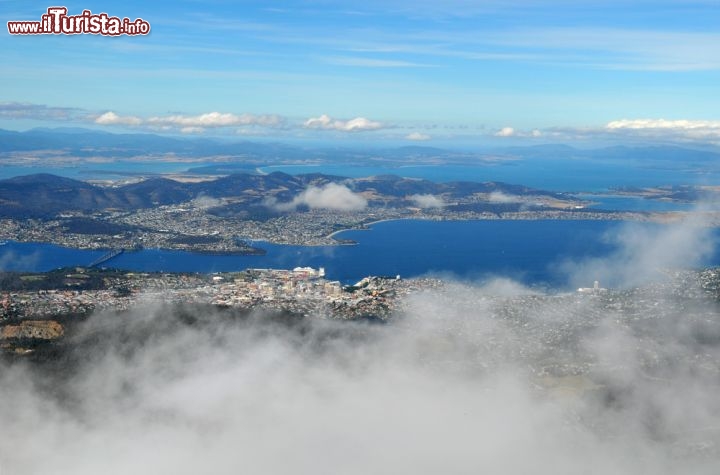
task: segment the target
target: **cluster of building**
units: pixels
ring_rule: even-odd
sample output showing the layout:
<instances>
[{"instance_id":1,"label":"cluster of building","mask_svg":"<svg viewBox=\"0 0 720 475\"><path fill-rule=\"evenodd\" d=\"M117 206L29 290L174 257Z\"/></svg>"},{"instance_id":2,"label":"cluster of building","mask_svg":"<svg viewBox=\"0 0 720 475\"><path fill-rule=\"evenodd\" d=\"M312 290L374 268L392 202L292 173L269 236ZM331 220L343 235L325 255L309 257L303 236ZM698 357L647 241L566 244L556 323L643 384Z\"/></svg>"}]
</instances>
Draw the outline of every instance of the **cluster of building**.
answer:
<instances>
[{"instance_id":1,"label":"cluster of building","mask_svg":"<svg viewBox=\"0 0 720 475\"><path fill-rule=\"evenodd\" d=\"M400 208L375 208L358 211L342 211L327 209L314 209L299 213L290 213L259 219L251 219L229 216L218 217L208 212L206 208L193 207L192 203L163 206L110 216L108 220L133 227L150 229L163 233L173 233L184 236L213 236L233 242L234 238L239 237L243 239L265 241L277 244L304 245L335 245L339 243L330 236L338 230L357 228L368 222L387 219L399 219L413 216L413 211Z\"/></svg>"},{"instance_id":2,"label":"cluster of building","mask_svg":"<svg viewBox=\"0 0 720 475\"><path fill-rule=\"evenodd\" d=\"M516 362L542 386L559 391L571 390L577 394L596 388L605 375L626 371L629 361L599 359L586 345L607 330L632 337L633 354L643 372L649 375L661 374L665 365L683 363L716 377L720 372L716 353L702 345L717 345L720 326L717 318L720 299L720 270L670 271L665 281L625 290L605 290L598 284L578 292L550 294L532 292L504 294L493 294L476 287L449 284L433 279L402 279L398 277L367 277L348 287L326 278L323 269L299 267L294 269L251 269L240 272L205 275L199 274L124 273L74 268L60 288L31 291L0 292L0 351L14 353L30 351L21 338L56 339L63 335L63 320L103 310L120 311L150 304L195 304L244 309L261 309L319 318L352 319L371 317L385 319L392 315L419 316L436 320L437 331L430 340L423 341L423 352L429 354L445 345L465 345L466 357L475 359L481 368L501 367L508 361ZM666 341L674 341L673 331L681 327L688 332L689 350L669 358L663 347ZM103 289L80 290L83 272L96 272L104 278ZM406 297L432 290L432 299Z\"/></svg>"},{"instance_id":3,"label":"cluster of building","mask_svg":"<svg viewBox=\"0 0 720 475\"><path fill-rule=\"evenodd\" d=\"M105 288L98 290L82 290L76 287L81 283L76 276L85 269L75 269L73 274L68 274L64 288L33 291L3 292L0 296L0 320L30 318L39 319L63 316L85 315L98 310L126 310L135 305L151 302L175 304L203 304L226 307L249 308L261 307L303 315L311 315L345 319L364 317L384 318L395 308L399 298L412 292L439 285L439 281L424 279L403 280L399 278L366 278L352 286L343 286L340 282L327 280L323 269L299 267L291 270L271 269L253 269L240 272L208 275L194 274L149 274L128 272L120 277L107 278Z\"/></svg>"},{"instance_id":4,"label":"cluster of building","mask_svg":"<svg viewBox=\"0 0 720 475\"><path fill-rule=\"evenodd\" d=\"M361 229L373 221L411 218L434 220L520 219L524 220L545 219L620 220L648 221L668 218L662 215L634 212L603 213L586 210L544 210L495 213L491 212L452 210L447 208L385 207L373 207L357 211L343 211L319 209L254 219L245 217L217 216L211 213L206 205L190 202L179 204L129 211L106 211L86 215L81 212L73 212L51 219L0 219L0 239L28 242L47 242L77 249L136 248L159 248L201 252L254 254L259 251L248 245L249 241L265 241L277 244L302 245L337 245L339 241L333 237L337 231L348 229ZM67 220L78 218L118 227L119 232L74 232L67 227Z\"/></svg>"}]
</instances>

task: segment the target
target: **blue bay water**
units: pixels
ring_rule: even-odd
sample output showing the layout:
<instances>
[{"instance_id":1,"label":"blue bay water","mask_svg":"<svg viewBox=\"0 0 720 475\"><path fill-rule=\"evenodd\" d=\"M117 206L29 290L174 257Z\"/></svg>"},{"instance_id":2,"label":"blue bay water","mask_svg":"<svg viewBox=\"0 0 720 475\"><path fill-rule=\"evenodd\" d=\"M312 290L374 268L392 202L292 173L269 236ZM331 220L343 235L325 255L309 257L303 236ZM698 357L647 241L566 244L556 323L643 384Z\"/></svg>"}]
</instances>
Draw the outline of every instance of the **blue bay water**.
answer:
<instances>
[{"instance_id":1,"label":"blue bay water","mask_svg":"<svg viewBox=\"0 0 720 475\"><path fill-rule=\"evenodd\" d=\"M720 183L720 173L712 172L698 173L694 170L649 168L630 163L603 162L584 160L561 160L546 159L490 164L442 165L427 165L394 167L382 166L366 166L362 164L324 165L287 165L262 167L263 172L281 171L289 174L318 173L352 177L361 177L386 174L393 174L405 177L426 179L437 182L460 181L497 181L555 191L586 192L598 192L621 186L649 187L667 185L700 185ZM117 162L47 167L0 165L0 179L39 173L49 173L81 180L94 179L116 179L128 176L186 172L190 168L208 165L223 165L219 163L192 163L156 161L142 162L115 161Z\"/></svg>"},{"instance_id":2,"label":"blue bay water","mask_svg":"<svg viewBox=\"0 0 720 475\"><path fill-rule=\"evenodd\" d=\"M437 182L464 181L474 181L479 182L496 181L527 186L544 190L578 193L578 198L595 201L591 208L616 211L637 211L656 212L693 210L694 204L688 203L606 194L609 189L620 187L649 187L673 185L704 185L720 183L720 174L707 173L699 174L693 171L644 168L632 164L600 163L594 161L548 160L526 161L519 163L514 162L488 165L407 166L391 168L353 165L283 166L263 167L262 172L282 171L289 174L322 173L341 176L356 177L390 174L411 178L419 178ZM704 204L707 209L720 209L720 202Z\"/></svg>"},{"instance_id":3,"label":"blue bay water","mask_svg":"<svg viewBox=\"0 0 720 475\"><path fill-rule=\"evenodd\" d=\"M48 167L8 165L0 165L0 180L18 176L42 173L47 173L79 180L102 179L112 180L137 175L149 175L182 172L188 170L188 163L159 161L143 162L114 161L106 163L84 163L76 165L56 166Z\"/></svg>"},{"instance_id":4,"label":"blue bay water","mask_svg":"<svg viewBox=\"0 0 720 475\"><path fill-rule=\"evenodd\" d=\"M290 174L317 173L353 177L393 174L405 177L426 179L437 182L460 181L497 181L528 186L551 191L564 191L589 194L607 191L618 186L647 187L667 185L703 185L720 183L720 174L709 172L699 174L691 170L676 170L644 168L632 163L601 162L585 160L561 160L546 159L488 164L405 166L400 167L351 165L295 165L269 166L262 168L262 172L282 171ZM189 168L207 165L223 165L216 163L152 162L118 162L48 167L7 166L0 165L0 179L37 173L49 173L81 180L115 180L127 177L186 172ZM691 204L630 197L607 195L595 195L588 198L599 203L592 208L610 210L643 211L680 211L692 209ZM720 203L713 203L711 209L720 209Z\"/></svg>"},{"instance_id":5,"label":"blue bay water","mask_svg":"<svg viewBox=\"0 0 720 475\"><path fill-rule=\"evenodd\" d=\"M407 166L397 167L352 165L284 166L262 167L263 172L281 171L289 174L318 173L352 177L361 177L385 174L393 174L404 177L426 179L437 182L460 181L496 181L527 186L544 190L576 192L601 192L620 186L649 187L672 185L695 185L720 184L720 173L712 172L699 173L694 170L651 168L635 163L626 162L559 159L542 159L505 162L494 164L418 166Z\"/></svg>"},{"instance_id":6,"label":"blue bay water","mask_svg":"<svg viewBox=\"0 0 720 475\"><path fill-rule=\"evenodd\" d=\"M369 230L342 232L339 237L357 241L358 245L309 247L260 244L268 253L264 256L213 255L152 249L124 253L105 265L109 267L138 271L197 272L203 273L239 271L248 268L291 268L299 266L325 267L328 278L351 284L368 275L415 277L425 275L442 275L474 280L495 276L509 277L530 285L564 287L568 285L567 277L558 267L565 261L576 262L609 255L617 248L608 237L617 233L624 224L620 222L602 221L449 221L443 222L404 220L378 223ZM101 255L102 251L73 250L46 244L8 242L0 248L0 268L6 270L43 271L66 266L85 266ZM720 265L720 255L717 250L703 265ZM720 240L720 229L713 231L716 241Z\"/></svg>"}]
</instances>

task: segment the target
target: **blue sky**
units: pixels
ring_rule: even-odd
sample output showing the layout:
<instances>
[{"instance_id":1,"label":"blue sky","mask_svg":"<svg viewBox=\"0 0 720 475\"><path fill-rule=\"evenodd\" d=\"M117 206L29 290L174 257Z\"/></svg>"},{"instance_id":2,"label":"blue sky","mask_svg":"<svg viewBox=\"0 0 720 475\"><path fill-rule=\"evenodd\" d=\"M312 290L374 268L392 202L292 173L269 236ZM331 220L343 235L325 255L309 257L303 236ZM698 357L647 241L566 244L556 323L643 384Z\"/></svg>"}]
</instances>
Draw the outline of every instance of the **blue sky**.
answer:
<instances>
[{"instance_id":1,"label":"blue sky","mask_svg":"<svg viewBox=\"0 0 720 475\"><path fill-rule=\"evenodd\" d=\"M84 11L148 20L152 29L148 36L123 37L43 35L33 36L9 35L4 23L13 20L38 20L51 4L34 1L0 0L3 24L0 47L3 73L0 79L0 127L21 130L40 125L94 127L116 132L147 131L177 134L282 139L432 142L569 142L665 140L720 144L720 3L716 1L571 1L367 0L362 2L316 1L187 1L65 2L70 15Z\"/></svg>"}]
</instances>

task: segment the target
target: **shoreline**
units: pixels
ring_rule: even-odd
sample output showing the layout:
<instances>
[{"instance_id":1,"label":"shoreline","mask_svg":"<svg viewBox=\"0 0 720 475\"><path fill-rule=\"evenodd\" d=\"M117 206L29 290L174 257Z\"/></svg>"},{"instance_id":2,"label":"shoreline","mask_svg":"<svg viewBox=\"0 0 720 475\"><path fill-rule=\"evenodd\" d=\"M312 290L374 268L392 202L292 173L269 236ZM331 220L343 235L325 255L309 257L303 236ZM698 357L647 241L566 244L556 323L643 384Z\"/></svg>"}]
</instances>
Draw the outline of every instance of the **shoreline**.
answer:
<instances>
[{"instance_id":1,"label":"shoreline","mask_svg":"<svg viewBox=\"0 0 720 475\"><path fill-rule=\"evenodd\" d=\"M337 234L347 231L369 231L371 226L385 222L409 220L442 222L443 221L554 221L593 221L654 223L664 225L679 223L688 220L696 219L696 213L692 211L677 210L656 212L652 211L609 211L605 213L595 213L587 209L577 210L578 213L592 213L595 217L590 218L586 216L574 216L570 213L559 216L533 216L520 215L506 216L490 218L486 217L468 218L459 218L443 216L438 217L432 216L412 216L380 219L363 224L364 228L350 228L334 231L324 238L334 238ZM704 214L714 214L716 218L702 224L702 227L713 228L720 228L720 212L710 211Z\"/></svg>"},{"instance_id":2,"label":"shoreline","mask_svg":"<svg viewBox=\"0 0 720 475\"><path fill-rule=\"evenodd\" d=\"M334 231L323 238L333 238L338 234L343 232L352 231L370 231L369 227L379 223L386 222L406 220L410 220L417 219L415 220L433 221L432 219L411 217L400 217L396 218L387 218L369 222L363 224L364 228L350 228ZM467 221L473 221L471 220L464 220Z\"/></svg>"},{"instance_id":3,"label":"shoreline","mask_svg":"<svg viewBox=\"0 0 720 475\"><path fill-rule=\"evenodd\" d=\"M250 252L200 249L154 247L141 249L125 248L128 253L152 249L160 251L175 252L184 252L212 256L245 256L249 257L266 255L268 251L262 245L309 247L309 248L354 245L359 244L351 240L344 242L336 238L339 234L348 231L370 231L374 225L385 222L402 221L432 221L436 222L451 221L460 222L483 221L592 221L615 222L652 223L663 225L677 224L689 219L693 220L694 213L678 211L656 213L650 212L612 212L605 214L599 214L589 217L585 215L575 216L571 213L564 214L559 216L534 216L520 215L497 217L476 217L470 218L439 216L408 216L379 219L362 224L362 227L353 227L336 230L326 235L315 238L330 242L312 243L298 243L276 242L270 239L251 239L254 250ZM105 252L109 251L112 247L91 247L73 246L68 243L51 240L19 240L6 236L0 238L0 248L11 243L52 245L71 250ZM720 228L720 212L710 212L711 218L700 225L707 228Z\"/></svg>"},{"instance_id":4,"label":"shoreline","mask_svg":"<svg viewBox=\"0 0 720 475\"><path fill-rule=\"evenodd\" d=\"M466 252L477 252L472 236L489 232L499 236L506 232L513 236L523 236L523 241L534 241L533 235L563 236L567 238L581 231L591 237L588 242L595 242L594 236L600 236L607 232L615 235L633 223L625 221L576 220L517 220L513 225L500 220L469 220L453 223L432 223L426 219L402 218L403 224L383 226L372 235L356 236L359 242L344 249L334 246L267 245L265 256L197 253L192 251L179 251L148 248L137 252L128 259L122 258L104 263L100 268L123 270L136 272L193 273L235 272L250 268L264 268L325 267L332 278L349 283L355 278L357 269L364 269L356 275L418 275L414 271L396 272L386 258L396 256L401 265L414 269L415 263L434 246L427 239L437 235L443 236L443 245L438 248L437 253L454 252L455 242ZM103 253L93 250L74 249L47 242L25 242L11 241L2 246L5 254L14 258L3 263L1 272L45 272L60 268L88 267ZM654 223L638 223L637 226L649 233L663 232L663 227L670 231L679 227ZM459 265L464 270L463 259L459 261L437 261L431 268ZM720 238L720 225L707 230L714 239ZM366 224L373 229L376 224L402 219L379 219ZM523 248L536 245L524 242ZM478 268L483 268L484 264L478 260ZM391 243L386 245L384 235ZM505 258L497 253L499 261Z\"/></svg>"}]
</instances>

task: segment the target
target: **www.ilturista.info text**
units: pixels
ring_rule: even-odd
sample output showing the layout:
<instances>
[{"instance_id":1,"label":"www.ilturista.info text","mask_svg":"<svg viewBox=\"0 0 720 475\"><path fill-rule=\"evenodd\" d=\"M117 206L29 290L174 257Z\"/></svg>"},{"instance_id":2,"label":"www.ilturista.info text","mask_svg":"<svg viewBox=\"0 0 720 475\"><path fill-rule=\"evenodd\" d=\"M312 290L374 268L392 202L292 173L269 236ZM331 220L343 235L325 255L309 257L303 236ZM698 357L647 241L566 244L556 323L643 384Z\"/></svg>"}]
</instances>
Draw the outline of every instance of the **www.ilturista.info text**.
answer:
<instances>
[{"instance_id":1,"label":"www.ilturista.info text","mask_svg":"<svg viewBox=\"0 0 720 475\"><path fill-rule=\"evenodd\" d=\"M67 7L51 7L47 9L47 13L42 15L40 21L8 21L7 25L9 34L25 35L40 34L91 34L112 36L127 35L147 35L150 31L150 24L141 18L133 19L110 16L106 13L94 14L89 10L84 10L80 15L67 15Z\"/></svg>"}]
</instances>

